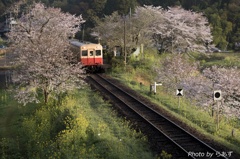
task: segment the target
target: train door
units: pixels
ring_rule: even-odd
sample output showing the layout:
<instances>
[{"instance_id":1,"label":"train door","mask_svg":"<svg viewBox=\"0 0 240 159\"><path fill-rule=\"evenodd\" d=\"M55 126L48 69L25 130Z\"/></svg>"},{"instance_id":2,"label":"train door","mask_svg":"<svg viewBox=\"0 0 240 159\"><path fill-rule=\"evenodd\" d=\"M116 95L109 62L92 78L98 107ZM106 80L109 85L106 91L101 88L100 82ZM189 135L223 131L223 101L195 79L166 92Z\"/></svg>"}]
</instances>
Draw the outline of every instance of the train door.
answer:
<instances>
[{"instance_id":1,"label":"train door","mask_svg":"<svg viewBox=\"0 0 240 159\"><path fill-rule=\"evenodd\" d=\"M81 64L84 65L88 65L88 51L86 50L82 50L81 53L82 53L81 56Z\"/></svg>"},{"instance_id":2,"label":"train door","mask_svg":"<svg viewBox=\"0 0 240 159\"><path fill-rule=\"evenodd\" d=\"M95 50L93 49L88 49L88 65L94 65L95 63Z\"/></svg>"},{"instance_id":3,"label":"train door","mask_svg":"<svg viewBox=\"0 0 240 159\"><path fill-rule=\"evenodd\" d=\"M102 65L103 64L102 57L102 51L100 50L95 50L95 63L99 65Z\"/></svg>"}]
</instances>

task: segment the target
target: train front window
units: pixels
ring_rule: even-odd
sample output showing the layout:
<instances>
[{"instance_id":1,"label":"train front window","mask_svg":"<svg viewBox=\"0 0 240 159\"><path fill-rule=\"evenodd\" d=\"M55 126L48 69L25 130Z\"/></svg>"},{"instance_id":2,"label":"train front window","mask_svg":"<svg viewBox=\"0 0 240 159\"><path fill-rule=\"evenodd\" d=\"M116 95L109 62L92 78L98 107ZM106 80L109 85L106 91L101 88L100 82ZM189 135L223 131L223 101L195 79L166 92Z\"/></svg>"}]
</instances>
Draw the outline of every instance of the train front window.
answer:
<instances>
[{"instance_id":1,"label":"train front window","mask_svg":"<svg viewBox=\"0 0 240 159\"><path fill-rule=\"evenodd\" d=\"M83 50L82 52L82 56L87 56L88 54L87 50Z\"/></svg>"},{"instance_id":2,"label":"train front window","mask_svg":"<svg viewBox=\"0 0 240 159\"><path fill-rule=\"evenodd\" d=\"M90 55L88 56L93 56L93 51L90 51Z\"/></svg>"},{"instance_id":3,"label":"train front window","mask_svg":"<svg viewBox=\"0 0 240 159\"><path fill-rule=\"evenodd\" d=\"M101 50L96 50L96 56L101 56Z\"/></svg>"}]
</instances>

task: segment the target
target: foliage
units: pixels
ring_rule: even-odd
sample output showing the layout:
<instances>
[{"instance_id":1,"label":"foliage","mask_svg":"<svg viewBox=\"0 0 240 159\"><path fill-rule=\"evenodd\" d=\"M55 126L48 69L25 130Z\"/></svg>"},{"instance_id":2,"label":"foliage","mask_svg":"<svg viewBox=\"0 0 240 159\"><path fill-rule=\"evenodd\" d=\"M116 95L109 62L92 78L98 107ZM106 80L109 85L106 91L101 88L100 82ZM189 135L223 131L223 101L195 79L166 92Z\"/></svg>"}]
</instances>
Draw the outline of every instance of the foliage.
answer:
<instances>
[{"instance_id":1,"label":"foliage","mask_svg":"<svg viewBox=\"0 0 240 159\"><path fill-rule=\"evenodd\" d=\"M15 108L20 115L16 121L10 120L13 122L21 121L18 129L14 130L17 135L17 139L13 139L7 136L0 138L0 153L1 157L10 158L91 158L134 158L138 159L153 158L157 158L149 150L146 137L141 133L132 128L130 123L128 120L118 118L116 113L111 109L111 105L107 103L96 93L95 93L88 88L84 90L76 90L71 94L61 94L61 102L51 99L49 101L49 105L47 106L43 104L35 104L29 103L32 105L38 105L37 109L32 112L28 112L28 109L33 107L23 107ZM14 101L9 100L8 104ZM1 114L0 118L5 116Z\"/></svg>"},{"instance_id":2,"label":"foliage","mask_svg":"<svg viewBox=\"0 0 240 159\"><path fill-rule=\"evenodd\" d=\"M216 116L212 117L212 113L208 111L213 107L206 107L201 103L197 104L197 100L193 100L193 98L188 98L188 94L194 95L199 95L198 92L190 92L184 87L184 96L180 98L180 106L178 109L178 101L175 95L175 90L172 91L170 96L167 92L166 94L166 90L165 83L161 86L157 87L157 94L155 95L149 92L149 85L154 82L156 82L155 75L151 73L148 68L142 65L149 65L149 63L141 63L141 65L135 65L136 61L132 61L131 65L133 66L133 70L130 72L124 71L118 72L115 71L108 74L120 80L124 84L130 87L142 95L146 97L168 111L173 115L178 118L192 127L196 128L198 131L228 147L235 152L239 152L239 146L240 142L239 136L232 137L232 128L239 132L239 118L232 116L228 109L224 110L226 107L221 106L221 115L219 118L219 131L217 128L217 121ZM156 58L152 58L151 54L156 55L156 51L152 53L149 49L145 60L151 60L151 66L158 65L159 69L165 66L158 64L162 61L166 60L165 58L170 56L164 54ZM198 89L194 90L204 89L197 86L201 85L208 81L202 81L203 83L198 83L198 81L193 81ZM223 77L230 72L233 72L228 70L224 71L219 68L222 72ZM194 63L196 59L189 58L186 62ZM188 76L193 78L200 75L200 71L194 74L194 76ZM146 78L146 71L150 78ZM208 100L212 100L212 96L209 98L208 96ZM240 114L234 112L233 111L233 115ZM185 59L177 60L178 61L182 61ZM213 58L208 60L215 60ZM195 78L198 79L200 82L200 78ZM211 90L210 93L214 93ZM189 80L189 85L191 82ZM174 93L174 96L171 95ZM237 76L235 76L238 80ZM174 56L171 57L174 58ZM216 105L213 106L216 107Z\"/></svg>"},{"instance_id":3,"label":"foliage","mask_svg":"<svg viewBox=\"0 0 240 159\"><path fill-rule=\"evenodd\" d=\"M220 113L226 117L234 116L235 117L240 118L239 114L240 108L240 95L239 84L240 70L236 67L230 67L228 68L215 66L204 68L201 75L200 71L199 62L195 61L194 60L191 64L188 57L183 58L183 55L177 54L171 57L167 56L166 58L159 60L162 66L152 67L157 71L157 76L156 80L161 81L166 88L168 92L174 92L178 88L183 88L185 93L185 97L194 102L202 109L204 109L208 112L212 111L216 111L217 106L215 101L213 101L213 90L221 90L223 98L221 101L220 109Z\"/></svg>"},{"instance_id":4,"label":"foliage","mask_svg":"<svg viewBox=\"0 0 240 159\"><path fill-rule=\"evenodd\" d=\"M123 15L127 15L131 7L132 13L137 6L151 5L156 6L162 6L162 8L167 9L168 7L181 6L187 10L193 9L192 10L199 13L202 12L209 22L213 27L211 31L213 36L213 41L216 46L223 50L228 49L232 49L239 50L239 48L235 46L235 42L240 43L239 28L240 8L240 4L238 0L207 0L194 0L190 1L182 0L163 0L159 1L149 0L127 0L121 1L107 0L89 0L91 1L84 0L80 1L72 0L65 0L61 1L55 0L42 0L41 2L49 6L60 7L63 11L78 15L82 14L87 21L86 26L91 28L96 26L95 23L96 19L99 19L103 17L103 15L110 15L117 10L119 14ZM0 15L5 12L8 7L16 1L14 0L0 0ZM32 3L32 0L27 0L28 4ZM5 16L1 16L1 20L4 21Z\"/></svg>"},{"instance_id":5,"label":"foliage","mask_svg":"<svg viewBox=\"0 0 240 159\"><path fill-rule=\"evenodd\" d=\"M151 27L152 30L155 35L156 40L163 46L165 46L169 53L170 52L174 52L177 48L179 52L196 51L205 53L207 49L210 49L210 46L205 46L205 42L211 43L212 39L212 37L208 23L207 19L203 17L201 13L196 13L192 11L188 11L183 9L183 8L176 6L178 7L168 7L169 9L163 12L163 19L164 19L163 23L157 23Z\"/></svg>"},{"instance_id":6,"label":"foliage","mask_svg":"<svg viewBox=\"0 0 240 159\"><path fill-rule=\"evenodd\" d=\"M67 90L70 90L76 87L80 87L83 82L82 80L76 77L76 75L82 78L84 77L84 71L80 63L74 64L70 63L74 57L72 53L69 49L68 37L73 34L78 30L77 26L84 22L81 16L77 17L68 13L63 13L60 9L50 8L46 8L42 3L34 3L29 14L24 14L18 21L18 25L11 30L7 35L9 39L13 43L9 48L12 52L11 60L13 66L18 66L14 71L14 77L13 81L19 84L17 87L17 95L14 96L20 102L24 103L24 105L29 102L40 102L36 99L38 89L45 95L45 103L48 103L48 97L56 98L56 95ZM76 85L75 82L79 82Z\"/></svg>"},{"instance_id":7,"label":"foliage","mask_svg":"<svg viewBox=\"0 0 240 159\"><path fill-rule=\"evenodd\" d=\"M153 37L154 31L152 30L152 26L155 26L164 23L164 12L162 8L163 7L158 6L158 7L144 5L143 7L138 6L137 8L136 6L135 12L132 17L131 22L132 28L131 33L134 39L138 45L143 44L145 45L143 46L151 46L151 45L153 42Z\"/></svg>"},{"instance_id":8,"label":"foliage","mask_svg":"<svg viewBox=\"0 0 240 159\"><path fill-rule=\"evenodd\" d=\"M105 17L101 19L96 22L96 26L91 34L94 37L101 40L101 43L108 46L108 51L113 51L116 47L120 47L121 51L121 56L124 56L124 27L126 32L125 36L126 40L125 42L126 46L126 52L128 57L132 52L134 52L139 44L139 42L143 42L143 38L140 38L140 34L142 34L141 36L145 35L143 31L144 28L146 32L146 27L148 24L144 26L140 27L139 19L138 21L137 18L133 18L128 15L126 16L122 16L117 13L119 12L114 12L113 14L108 16L106 14ZM150 40L145 38L145 43L146 45L149 41Z\"/></svg>"},{"instance_id":9,"label":"foliage","mask_svg":"<svg viewBox=\"0 0 240 159\"><path fill-rule=\"evenodd\" d=\"M185 79L195 76L198 72L197 70L199 66L199 64L198 62L194 63L189 63L189 59L186 55L184 58L183 54L173 54L172 57L167 56L166 58L159 60L162 66L153 67L156 72L157 72L157 76L156 80L159 81L161 81L168 89L169 87L169 91L172 92L177 89L177 85L182 81Z\"/></svg>"},{"instance_id":10,"label":"foliage","mask_svg":"<svg viewBox=\"0 0 240 159\"><path fill-rule=\"evenodd\" d=\"M0 45L2 45L6 46L7 44L7 42L3 41L0 36Z\"/></svg>"},{"instance_id":11,"label":"foliage","mask_svg":"<svg viewBox=\"0 0 240 159\"><path fill-rule=\"evenodd\" d=\"M206 47L205 43L211 43L212 39L209 25L207 26L208 23L206 18L202 17L202 14L189 11L187 11L179 7L171 7L170 6L168 10L164 10L160 7L148 6L144 5L144 7L137 7L134 14L130 18L130 15L124 16L120 16L116 11L112 15L106 16L101 20L97 21L97 26L93 29L92 36L94 36L101 40L102 42L110 47L110 51L114 49L116 46L120 46L120 48L124 49L124 42L125 40L127 49L127 54L130 55L132 49L134 49L141 44L144 44L145 46L149 46L153 44L153 39L155 39L157 43L161 43L162 46L166 46L167 51L172 51L178 49L182 52L191 51L195 51L204 52L214 46L207 45ZM124 36L124 22L126 22L126 42Z\"/></svg>"},{"instance_id":12,"label":"foliage","mask_svg":"<svg viewBox=\"0 0 240 159\"><path fill-rule=\"evenodd\" d=\"M137 0L108 0L106 4L104 13L107 15L109 15L113 13L114 11L118 11L120 13L118 14L125 15L123 14L127 15L129 12L130 7L133 11L134 9L138 4L137 5Z\"/></svg>"},{"instance_id":13,"label":"foliage","mask_svg":"<svg viewBox=\"0 0 240 159\"><path fill-rule=\"evenodd\" d=\"M123 40L124 36L123 37L124 29L124 20L122 16L117 13L119 12L114 12L113 14L108 16L106 14L105 16L102 20L98 20L97 23L97 27L95 27L91 35L100 39L102 44L107 44L110 49L112 50L115 48L113 47L120 46L123 50L124 42Z\"/></svg>"},{"instance_id":14,"label":"foliage","mask_svg":"<svg viewBox=\"0 0 240 159\"><path fill-rule=\"evenodd\" d=\"M222 67L213 66L209 68L205 68L203 71L203 74L199 74L196 76L184 79L179 85L179 86L184 88L186 97L196 102L199 107L204 108L204 109L209 112L212 108L212 111L215 111L217 106L215 101L213 101L213 91L216 90L221 90L222 92L222 99L220 102L220 113L225 115L223 116L228 117L234 116L239 118L240 105L240 101L239 96L240 98L239 85L239 79L238 81L240 74L239 68L235 67L226 68Z\"/></svg>"}]
</instances>

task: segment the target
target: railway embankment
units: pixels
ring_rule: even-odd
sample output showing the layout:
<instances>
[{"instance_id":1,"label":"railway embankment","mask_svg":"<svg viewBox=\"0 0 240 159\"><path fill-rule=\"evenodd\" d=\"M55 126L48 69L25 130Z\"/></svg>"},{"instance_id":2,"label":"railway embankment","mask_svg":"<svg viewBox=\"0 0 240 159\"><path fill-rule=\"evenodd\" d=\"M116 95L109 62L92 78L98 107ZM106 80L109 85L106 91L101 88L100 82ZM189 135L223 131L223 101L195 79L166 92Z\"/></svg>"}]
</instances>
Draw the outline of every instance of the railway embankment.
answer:
<instances>
[{"instance_id":1,"label":"railway embankment","mask_svg":"<svg viewBox=\"0 0 240 159\"><path fill-rule=\"evenodd\" d=\"M152 125L140 119L132 110L125 106L125 103L130 103L134 109L139 109L137 112L146 118L150 119L150 121L156 124L152 124L157 127L180 145L182 145L187 149L193 149L186 152L191 152L197 159L196 155L200 152L203 158L208 158L207 155L214 154L211 158L222 158L215 154L218 152L214 152L215 150L221 152L232 153L228 156L224 156L227 158L238 158L240 157L237 153L226 147L222 145L217 141L206 135L201 132L193 127L187 124L183 121L159 106L158 104L152 102L147 98L142 96L132 89L123 84L119 81L115 79L108 76L103 76L103 77L129 94L135 97L135 98L164 116L185 130L193 135L204 143L215 149L214 151L207 148L204 148L196 143L196 141L190 141L190 138L183 134L179 132L173 128L162 119L151 113L143 108L134 101L128 97L123 96L123 93L119 93L119 89L118 91L117 88L113 88L98 78L94 84L94 82L90 82L94 88L101 92L104 97L112 102L118 112L128 119L138 127L143 132L148 136L149 140L154 151L160 154L163 150L169 153L171 153L173 158L183 158L185 157L180 155L189 155L182 152L182 148L180 148L173 144L174 143L165 137L160 135L153 129ZM110 90L114 95L113 97L106 89ZM103 85L101 86L96 83L100 83ZM155 117L157 119L152 119Z\"/></svg>"},{"instance_id":2,"label":"railway embankment","mask_svg":"<svg viewBox=\"0 0 240 159\"><path fill-rule=\"evenodd\" d=\"M180 98L180 106L178 109L178 99L176 96L176 91L168 91L172 89L163 84L157 87L157 94L153 95L150 91L149 87L152 83L156 82L157 72L153 71L153 66L161 68L163 66L160 61L166 59L167 55L170 58L174 56L170 54L157 55L156 52L151 49L145 49L145 58L131 58L126 67L119 66L117 65L113 67L111 71L105 72L110 76L118 80L118 82L129 87L166 111L177 119L197 132L197 134L201 134L205 138L207 138L211 141L208 143L212 143L218 147L222 145L226 148L226 151L220 152L223 153L227 156L235 154L236 156L230 158L239 158L240 150L239 151L240 143L240 126L239 128L240 121L237 117L227 118L226 114L220 112L221 114L219 118L219 130L217 124L217 114L212 114L212 111L208 111L200 105L196 105L193 101L185 96L187 94ZM214 65L221 67L230 68L235 66L239 66L239 62L238 62L240 58L239 54L233 53L219 53L209 54L208 57L201 54L191 53L192 57L195 57L189 59L189 62L192 63L200 62L200 67L197 73L202 74L201 68L211 67ZM208 100L213 100L210 96ZM185 89L185 93L187 93Z\"/></svg>"}]
</instances>

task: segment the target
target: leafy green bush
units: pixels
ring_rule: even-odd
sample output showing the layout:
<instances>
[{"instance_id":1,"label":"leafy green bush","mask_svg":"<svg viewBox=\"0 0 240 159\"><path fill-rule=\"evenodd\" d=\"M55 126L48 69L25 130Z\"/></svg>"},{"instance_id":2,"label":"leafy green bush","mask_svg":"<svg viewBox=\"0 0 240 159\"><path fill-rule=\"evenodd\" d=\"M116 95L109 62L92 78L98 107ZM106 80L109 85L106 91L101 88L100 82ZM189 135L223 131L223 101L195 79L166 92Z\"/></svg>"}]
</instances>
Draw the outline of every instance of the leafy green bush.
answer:
<instances>
[{"instance_id":1,"label":"leafy green bush","mask_svg":"<svg viewBox=\"0 0 240 159\"><path fill-rule=\"evenodd\" d=\"M149 150L146 138L141 132L137 133L136 130L132 129L129 121L118 118L116 113L111 110L111 105L105 102L99 95L99 93L94 93L88 88L81 90L76 90L71 93L61 95L61 100L56 102L55 100L51 99L48 105L42 104L34 104L16 108L17 112L22 115L20 117L21 124L17 130L18 139L4 138L0 139L2 141L0 145L0 155L4 158L76 158L87 158L91 159L96 158L134 158L139 159L152 158L156 158ZM38 105L34 111L28 111L29 106Z\"/></svg>"},{"instance_id":2,"label":"leafy green bush","mask_svg":"<svg viewBox=\"0 0 240 159\"><path fill-rule=\"evenodd\" d=\"M107 63L111 63L110 62L114 56L114 54L110 52L104 52L103 54L103 58L107 60Z\"/></svg>"}]
</instances>

